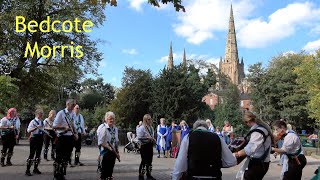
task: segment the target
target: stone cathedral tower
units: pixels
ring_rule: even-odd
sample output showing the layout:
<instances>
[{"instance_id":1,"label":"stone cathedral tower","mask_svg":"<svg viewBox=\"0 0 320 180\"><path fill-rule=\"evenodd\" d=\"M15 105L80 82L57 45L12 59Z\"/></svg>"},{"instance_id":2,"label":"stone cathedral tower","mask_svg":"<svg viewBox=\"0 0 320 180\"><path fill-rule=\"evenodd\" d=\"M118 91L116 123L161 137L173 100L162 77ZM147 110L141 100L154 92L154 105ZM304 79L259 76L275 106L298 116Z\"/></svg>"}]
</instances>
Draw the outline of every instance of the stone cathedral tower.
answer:
<instances>
[{"instance_id":1,"label":"stone cathedral tower","mask_svg":"<svg viewBox=\"0 0 320 180\"><path fill-rule=\"evenodd\" d=\"M172 45L172 41L170 44L170 47L168 59L168 63L167 68L168 70L172 69L174 65L172 64L174 64L173 59Z\"/></svg>"},{"instance_id":2,"label":"stone cathedral tower","mask_svg":"<svg viewBox=\"0 0 320 180\"><path fill-rule=\"evenodd\" d=\"M235 29L233 12L232 5L231 6L230 13L229 26L226 44L225 55L224 59L220 58L219 68L221 72L228 76L233 84L238 85L240 85L242 81L245 77L244 70L244 65L243 58L242 58L240 64L239 61L237 45L236 34Z\"/></svg>"}]
</instances>

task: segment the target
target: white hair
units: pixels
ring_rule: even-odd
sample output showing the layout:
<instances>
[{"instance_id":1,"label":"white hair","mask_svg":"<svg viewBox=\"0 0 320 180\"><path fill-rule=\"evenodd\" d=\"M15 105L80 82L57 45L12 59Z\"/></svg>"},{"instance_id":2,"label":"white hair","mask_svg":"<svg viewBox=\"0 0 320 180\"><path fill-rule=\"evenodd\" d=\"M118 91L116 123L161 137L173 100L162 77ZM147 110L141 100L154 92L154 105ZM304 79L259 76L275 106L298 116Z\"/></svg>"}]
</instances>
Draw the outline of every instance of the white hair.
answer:
<instances>
[{"instance_id":1,"label":"white hair","mask_svg":"<svg viewBox=\"0 0 320 180\"><path fill-rule=\"evenodd\" d=\"M106 119L110 116L114 117L112 118L115 119L115 114L112 112L110 111L105 114L105 119Z\"/></svg>"},{"instance_id":2,"label":"white hair","mask_svg":"<svg viewBox=\"0 0 320 180\"><path fill-rule=\"evenodd\" d=\"M73 99L67 99L66 101L66 105L73 103L75 103L75 100Z\"/></svg>"},{"instance_id":3,"label":"white hair","mask_svg":"<svg viewBox=\"0 0 320 180\"><path fill-rule=\"evenodd\" d=\"M197 129L199 127L203 127L207 129L209 128L207 123L205 122L207 121L201 120L197 120L193 125L193 129Z\"/></svg>"},{"instance_id":4,"label":"white hair","mask_svg":"<svg viewBox=\"0 0 320 180\"><path fill-rule=\"evenodd\" d=\"M212 123L210 119L208 119L207 118L206 123L210 123L208 124L212 125Z\"/></svg>"}]
</instances>

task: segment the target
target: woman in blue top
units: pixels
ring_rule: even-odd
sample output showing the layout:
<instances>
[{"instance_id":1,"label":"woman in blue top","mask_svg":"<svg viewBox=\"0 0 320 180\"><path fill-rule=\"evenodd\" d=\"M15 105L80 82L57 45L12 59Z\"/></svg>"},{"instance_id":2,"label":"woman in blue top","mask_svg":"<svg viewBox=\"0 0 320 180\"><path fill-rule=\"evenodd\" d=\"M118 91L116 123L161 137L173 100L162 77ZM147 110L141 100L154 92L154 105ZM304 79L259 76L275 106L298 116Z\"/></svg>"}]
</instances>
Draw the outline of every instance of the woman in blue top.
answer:
<instances>
[{"instance_id":1,"label":"woman in blue top","mask_svg":"<svg viewBox=\"0 0 320 180\"><path fill-rule=\"evenodd\" d=\"M168 132L167 128L165 124L165 120L166 119L162 118L160 119L160 123L157 128L157 144L156 148L158 151L158 158L160 158L160 150L163 150L164 158L167 158L165 154L166 148L166 137L168 133Z\"/></svg>"},{"instance_id":2,"label":"woman in blue top","mask_svg":"<svg viewBox=\"0 0 320 180\"><path fill-rule=\"evenodd\" d=\"M183 140L184 136L188 134L189 132L189 128L185 120L182 120L180 124L181 128L181 142Z\"/></svg>"}]
</instances>

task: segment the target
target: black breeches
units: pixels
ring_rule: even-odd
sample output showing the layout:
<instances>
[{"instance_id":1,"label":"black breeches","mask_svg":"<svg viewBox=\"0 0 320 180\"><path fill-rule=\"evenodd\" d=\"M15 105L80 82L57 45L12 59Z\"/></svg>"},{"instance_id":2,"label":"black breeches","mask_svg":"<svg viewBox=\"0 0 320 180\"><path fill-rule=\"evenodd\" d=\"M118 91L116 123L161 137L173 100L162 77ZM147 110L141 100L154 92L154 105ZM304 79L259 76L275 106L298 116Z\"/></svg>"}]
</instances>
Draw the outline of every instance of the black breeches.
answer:
<instances>
[{"instance_id":1,"label":"black breeches","mask_svg":"<svg viewBox=\"0 0 320 180\"><path fill-rule=\"evenodd\" d=\"M68 162L69 158L70 159L73 147L73 145L74 141L73 136L61 136L57 138L59 139L58 140L56 146L56 162L59 163Z\"/></svg>"},{"instance_id":2,"label":"black breeches","mask_svg":"<svg viewBox=\"0 0 320 180\"><path fill-rule=\"evenodd\" d=\"M75 152L80 152L81 150L81 144L82 140L81 137L81 133L78 133L78 137L77 142L76 140L74 145L75 147Z\"/></svg>"},{"instance_id":3,"label":"black breeches","mask_svg":"<svg viewBox=\"0 0 320 180\"><path fill-rule=\"evenodd\" d=\"M152 165L153 155L153 144L151 143L146 143L148 144L141 145L140 153L141 155L141 164L142 166L147 165Z\"/></svg>"},{"instance_id":4,"label":"black breeches","mask_svg":"<svg viewBox=\"0 0 320 180\"><path fill-rule=\"evenodd\" d=\"M264 162L256 160L257 161L251 160L250 161L248 166L248 170L245 171L244 175L244 179L247 180L262 180L265 175L267 172L269 168L269 162Z\"/></svg>"},{"instance_id":5,"label":"black breeches","mask_svg":"<svg viewBox=\"0 0 320 180\"><path fill-rule=\"evenodd\" d=\"M55 131L51 130L48 131L53 138L50 138L48 135L44 135L44 139L45 149L48 149L50 144L51 141L51 146L52 146L51 148L52 150L55 149L55 145L54 140L55 142L56 135Z\"/></svg>"},{"instance_id":6,"label":"black breeches","mask_svg":"<svg viewBox=\"0 0 320 180\"><path fill-rule=\"evenodd\" d=\"M302 175L302 171L305 166L307 162L307 161L304 155L299 155L298 157L300 164L299 166L296 160L289 157L288 166L288 171L284 173L284 175L283 180L301 180Z\"/></svg>"},{"instance_id":7,"label":"black breeches","mask_svg":"<svg viewBox=\"0 0 320 180\"><path fill-rule=\"evenodd\" d=\"M114 166L115 164L116 156L113 152L109 151L108 151L103 155L102 164L101 179L106 179L104 178L112 177Z\"/></svg>"},{"instance_id":8,"label":"black breeches","mask_svg":"<svg viewBox=\"0 0 320 180\"><path fill-rule=\"evenodd\" d=\"M31 137L30 142L30 152L28 160L29 159L33 159L35 154L36 156L36 158L40 159L43 143L43 135L38 135L34 137Z\"/></svg>"},{"instance_id":9,"label":"black breeches","mask_svg":"<svg viewBox=\"0 0 320 180\"><path fill-rule=\"evenodd\" d=\"M15 135L13 133L9 133L9 134L1 136L2 144L3 145L2 149L2 153L13 153L13 150L16 143Z\"/></svg>"}]
</instances>

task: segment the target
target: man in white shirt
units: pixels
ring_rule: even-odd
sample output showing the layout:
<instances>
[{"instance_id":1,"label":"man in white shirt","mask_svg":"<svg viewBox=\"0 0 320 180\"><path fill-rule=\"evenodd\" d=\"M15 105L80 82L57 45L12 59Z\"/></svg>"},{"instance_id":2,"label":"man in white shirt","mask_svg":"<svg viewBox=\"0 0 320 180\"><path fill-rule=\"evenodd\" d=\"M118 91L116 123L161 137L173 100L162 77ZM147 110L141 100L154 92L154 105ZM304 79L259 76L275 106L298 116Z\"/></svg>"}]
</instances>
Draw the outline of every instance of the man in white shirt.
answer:
<instances>
[{"instance_id":1,"label":"man in white shirt","mask_svg":"<svg viewBox=\"0 0 320 180\"><path fill-rule=\"evenodd\" d=\"M252 112L246 111L244 114L243 121L247 126L251 127L250 131L246 137L247 145L241 150L235 153L236 158L241 159L247 158L246 159L237 175L238 176L243 177L247 180L262 180L269 168L270 160L271 143L273 138L272 136L270 127L264 122L256 117Z\"/></svg>"},{"instance_id":2,"label":"man in white shirt","mask_svg":"<svg viewBox=\"0 0 320 180\"><path fill-rule=\"evenodd\" d=\"M81 149L81 145L82 139L81 137L86 135L85 129L84 126L84 119L82 115L80 113L80 109L79 105L76 105L73 110L75 114L75 116L74 125L78 133L78 139L79 140L75 141L75 160L74 165L76 165L83 166L84 164L80 162Z\"/></svg>"},{"instance_id":3,"label":"man in white shirt","mask_svg":"<svg viewBox=\"0 0 320 180\"><path fill-rule=\"evenodd\" d=\"M75 105L75 100L69 98L66 102L66 108L58 112L53 123L53 127L56 131L58 136L58 140L56 146L56 159L54 163L54 177L57 179L65 179L66 171L67 166L72 152L74 139L76 141L78 137L77 132L74 126L74 123L75 115L73 112L73 110L76 104Z\"/></svg>"},{"instance_id":4,"label":"man in white shirt","mask_svg":"<svg viewBox=\"0 0 320 180\"><path fill-rule=\"evenodd\" d=\"M302 171L305 166L307 163L307 161L304 155L300 140L298 136L294 131L290 130L287 128L287 124L283 121L276 121L273 125L279 139L284 137L283 144L281 148L272 148L273 151L284 155L282 171L280 177L284 180L300 180L302 176Z\"/></svg>"},{"instance_id":5,"label":"man in white shirt","mask_svg":"<svg viewBox=\"0 0 320 180\"><path fill-rule=\"evenodd\" d=\"M222 178L222 174L220 169L223 167L231 167L236 165L237 163L236 159L231 152L224 141L220 139L218 135L209 131L208 130L208 126L206 122L202 120L198 120L193 124L193 129L182 141L178 157L174 166L172 177L173 180L179 180L185 172L188 180L194 177L214 178L218 180Z\"/></svg>"}]
</instances>

